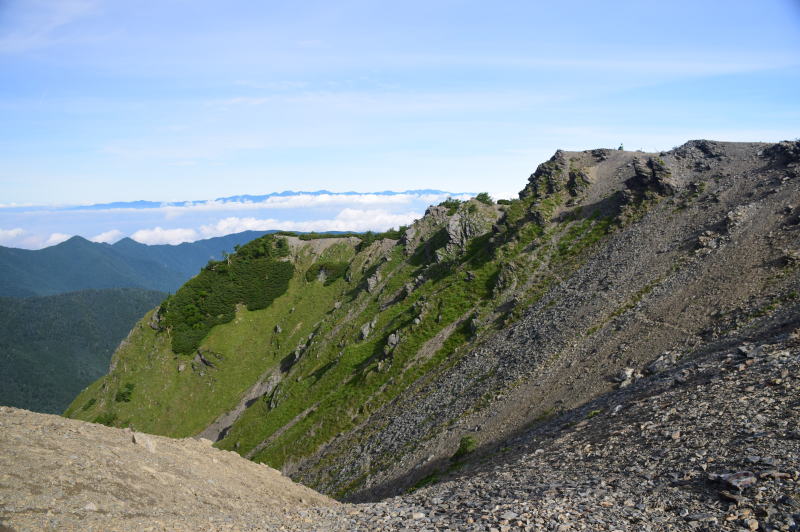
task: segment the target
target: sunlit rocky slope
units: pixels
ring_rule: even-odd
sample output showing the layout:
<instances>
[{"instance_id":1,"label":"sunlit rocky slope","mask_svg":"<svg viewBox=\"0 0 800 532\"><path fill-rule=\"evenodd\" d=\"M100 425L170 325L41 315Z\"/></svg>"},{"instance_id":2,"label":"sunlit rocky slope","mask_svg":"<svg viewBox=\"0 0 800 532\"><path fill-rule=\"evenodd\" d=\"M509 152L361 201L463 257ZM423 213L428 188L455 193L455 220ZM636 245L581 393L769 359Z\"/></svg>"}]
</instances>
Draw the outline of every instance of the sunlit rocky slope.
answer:
<instances>
[{"instance_id":1,"label":"sunlit rocky slope","mask_svg":"<svg viewBox=\"0 0 800 532\"><path fill-rule=\"evenodd\" d=\"M796 394L800 381L800 319L796 305L786 305L735 332L700 346L691 356L675 362L676 352L661 356L644 370L645 376L620 381L618 388L576 408L536 423L498 445L473 448L466 439L447 462L447 469L424 479L412 492L373 503L338 504L290 481L269 468L246 461L234 453L212 449L208 440L175 440L0 406L0 529L4 532L35 530L192 530L428 530L501 531L518 530L597 531L740 530L793 531L800 527L800 402Z\"/></svg>"},{"instance_id":2,"label":"sunlit rocky slope","mask_svg":"<svg viewBox=\"0 0 800 532\"><path fill-rule=\"evenodd\" d=\"M693 359L709 343L756 330L779 313L795 313L798 302L800 251L800 145L693 141L666 153L611 151L559 152L533 174L517 200L498 205L490 201L444 202L405 230L372 237L306 239L272 234L247 244L221 262L213 262L162 305L143 318L116 353L109 374L86 389L67 410L66 416L175 437L201 435L258 462L265 462L324 494L359 500L394 494L436 480L453 468L453 457L495 448L524 431L656 371Z\"/></svg>"}]
</instances>

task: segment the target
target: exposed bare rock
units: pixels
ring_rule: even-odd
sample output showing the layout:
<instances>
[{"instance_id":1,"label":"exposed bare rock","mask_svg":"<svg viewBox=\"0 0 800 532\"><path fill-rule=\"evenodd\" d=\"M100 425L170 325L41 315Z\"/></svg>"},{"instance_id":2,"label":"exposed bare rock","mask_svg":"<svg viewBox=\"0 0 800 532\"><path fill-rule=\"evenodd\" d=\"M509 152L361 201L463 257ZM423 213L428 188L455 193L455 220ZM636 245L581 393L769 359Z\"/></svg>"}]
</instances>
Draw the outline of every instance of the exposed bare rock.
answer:
<instances>
[{"instance_id":1,"label":"exposed bare rock","mask_svg":"<svg viewBox=\"0 0 800 532\"><path fill-rule=\"evenodd\" d=\"M398 344L400 339L399 332L393 332L388 336L387 341L387 347L392 348L393 348Z\"/></svg>"},{"instance_id":2,"label":"exposed bare rock","mask_svg":"<svg viewBox=\"0 0 800 532\"><path fill-rule=\"evenodd\" d=\"M557 192L563 189L566 184L568 176L568 164L565 152L561 150L557 150L553 157L546 162L539 165L536 170L529 178L529 183L519 194L521 199L531 197L538 197Z\"/></svg>"},{"instance_id":3,"label":"exposed bare rock","mask_svg":"<svg viewBox=\"0 0 800 532\"><path fill-rule=\"evenodd\" d=\"M584 169L571 167L568 174L567 190L568 190L571 196L575 197L579 195L581 191L591 183L591 180L588 174Z\"/></svg>"},{"instance_id":4,"label":"exposed bare rock","mask_svg":"<svg viewBox=\"0 0 800 532\"><path fill-rule=\"evenodd\" d=\"M463 251L468 241L475 237L488 233L500 215L499 209L493 205L486 205L475 200L470 200L452 208L453 212L444 205L432 206L427 209L424 217L417 221L409 227L403 239L406 254L411 255L415 253L419 254L428 262L434 260L441 262L453 257Z\"/></svg>"},{"instance_id":5,"label":"exposed bare rock","mask_svg":"<svg viewBox=\"0 0 800 532\"><path fill-rule=\"evenodd\" d=\"M376 289L381 280L381 276L379 272L376 272L369 277L368 276L367 283L367 291L371 293Z\"/></svg>"},{"instance_id":6,"label":"exposed bare rock","mask_svg":"<svg viewBox=\"0 0 800 532\"><path fill-rule=\"evenodd\" d=\"M637 157L633 159L633 167L635 171L635 175L631 182L631 186L641 190L652 190L660 194L667 195L671 195L675 193L675 186L671 174L663 160L659 158L649 157L645 161Z\"/></svg>"},{"instance_id":7,"label":"exposed bare rock","mask_svg":"<svg viewBox=\"0 0 800 532\"><path fill-rule=\"evenodd\" d=\"M269 467L248 461L235 454L211 448L209 442L190 439L176 440L0 406L0 530L94 530L123 531L153 529L158 530L278 530L311 530L320 519L311 520L306 512L311 506L336 507L336 502L295 483Z\"/></svg>"},{"instance_id":8,"label":"exposed bare rock","mask_svg":"<svg viewBox=\"0 0 800 532\"><path fill-rule=\"evenodd\" d=\"M446 245L436 251L437 258L440 262L452 257L464 250L467 244L471 239L489 232L497 218L497 212L492 208L488 208L476 201L471 201L466 205L461 207L449 220L445 227L446 235Z\"/></svg>"},{"instance_id":9,"label":"exposed bare rock","mask_svg":"<svg viewBox=\"0 0 800 532\"><path fill-rule=\"evenodd\" d=\"M789 177L796 177L800 176L800 141L785 141L770 146L764 150L764 154L772 160L774 164L780 167L785 165Z\"/></svg>"},{"instance_id":10,"label":"exposed bare rock","mask_svg":"<svg viewBox=\"0 0 800 532\"><path fill-rule=\"evenodd\" d=\"M655 374L669 369L676 364L681 357L681 353L674 351L666 351L655 360L647 366L646 371L650 374Z\"/></svg>"},{"instance_id":11,"label":"exposed bare rock","mask_svg":"<svg viewBox=\"0 0 800 532\"><path fill-rule=\"evenodd\" d=\"M150 314L150 319L147 324L154 330L158 331L162 330L161 321L161 316L160 307Z\"/></svg>"},{"instance_id":12,"label":"exposed bare rock","mask_svg":"<svg viewBox=\"0 0 800 532\"><path fill-rule=\"evenodd\" d=\"M361 340L366 340L374 328L377 322L377 319L374 319L371 321L363 324L360 330L360 336Z\"/></svg>"},{"instance_id":13,"label":"exposed bare rock","mask_svg":"<svg viewBox=\"0 0 800 532\"><path fill-rule=\"evenodd\" d=\"M220 416L197 436L215 442L224 437L227 432L236 420L241 416L245 409L258 399L273 392L281 380L281 376L270 372L262 376L242 397L236 407Z\"/></svg>"}]
</instances>

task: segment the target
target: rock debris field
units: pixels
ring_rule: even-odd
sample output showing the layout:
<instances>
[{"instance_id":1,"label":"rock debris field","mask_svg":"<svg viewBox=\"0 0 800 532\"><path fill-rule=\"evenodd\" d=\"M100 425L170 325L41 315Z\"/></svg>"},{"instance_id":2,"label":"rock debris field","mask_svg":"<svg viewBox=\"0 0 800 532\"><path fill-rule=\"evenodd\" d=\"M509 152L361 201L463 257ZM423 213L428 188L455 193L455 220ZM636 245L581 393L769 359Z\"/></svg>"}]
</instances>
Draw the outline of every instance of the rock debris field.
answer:
<instances>
[{"instance_id":1,"label":"rock debris field","mask_svg":"<svg viewBox=\"0 0 800 532\"><path fill-rule=\"evenodd\" d=\"M455 463L447 477L407 494L373 503L342 504L292 482L272 469L213 448L204 440L174 440L9 408L0 408L0 530L552 530L561 531L584 530L800 530L800 329L754 342L736 342L665 368L657 364L649 376L628 375L620 389L555 418L545 420L495 448L475 450L463 464ZM674 355L659 360L675 361Z\"/></svg>"}]
</instances>

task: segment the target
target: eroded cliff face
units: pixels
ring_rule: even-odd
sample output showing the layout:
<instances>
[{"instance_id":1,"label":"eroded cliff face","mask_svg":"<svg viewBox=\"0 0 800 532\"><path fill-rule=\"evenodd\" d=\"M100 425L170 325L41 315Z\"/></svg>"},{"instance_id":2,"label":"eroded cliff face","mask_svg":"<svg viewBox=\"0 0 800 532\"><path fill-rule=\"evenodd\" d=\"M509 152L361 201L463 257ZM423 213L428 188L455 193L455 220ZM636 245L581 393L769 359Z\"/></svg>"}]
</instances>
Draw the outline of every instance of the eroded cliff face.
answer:
<instances>
[{"instance_id":1,"label":"eroded cliff face","mask_svg":"<svg viewBox=\"0 0 800 532\"><path fill-rule=\"evenodd\" d=\"M474 200L433 206L398 238L365 243L357 239L287 240L285 259L295 268L284 292L258 311L237 306L232 320L213 326L192 354L173 353L169 328L148 326L148 315L117 354L113 371L77 398L66 415L177 436L204 434L220 438L216 445L279 468L305 484L338 497L361 498L395 494L445 467L465 437L482 446L494 446L525 427L632 382L666 352L691 359L701 344L751 327L794 302L797 292L800 185L796 179L797 143L757 144L692 141L672 151L655 154L609 150L559 152L532 175L518 200L495 206Z\"/></svg>"}]
</instances>

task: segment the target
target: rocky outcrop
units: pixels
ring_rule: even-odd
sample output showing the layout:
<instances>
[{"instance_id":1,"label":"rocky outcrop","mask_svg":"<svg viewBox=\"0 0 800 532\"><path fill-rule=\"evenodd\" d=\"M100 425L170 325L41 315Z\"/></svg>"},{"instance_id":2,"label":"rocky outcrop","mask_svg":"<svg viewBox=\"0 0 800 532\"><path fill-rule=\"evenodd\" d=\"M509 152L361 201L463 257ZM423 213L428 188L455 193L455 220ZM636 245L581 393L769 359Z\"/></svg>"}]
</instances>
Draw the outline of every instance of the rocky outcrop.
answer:
<instances>
[{"instance_id":1,"label":"rocky outcrop","mask_svg":"<svg viewBox=\"0 0 800 532\"><path fill-rule=\"evenodd\" d=\"M441 262L453 257L464 251L469 241L476 237L489 233L498 216L494 208L483 206L477 201L472 201L461 206L455 214L451 216L445 226L446 242L444 246L436 251L437 260Z\"/></svg>"},{"instance_id":2,"label":"rocky outcrop","mask_svg":"<svg viewBox=\"0 0 800 532\"><path fill-rule=\"evenodd\" d=\"M251 404L260 398L268 395L273 392L281 380L281 376L271 372L261 377L258 382L247 391L235 408L223 414L219 417L209 426L195 437L202 438L215 442L225 437L229 429Z\"/></svg>"},{"instance_id":3,"label":"rocky outcrop","mask_svg":"<svg viewBox=\"0 0 800 532\"><path fill-rule=\"evenodd\" d=\"M557 150L553 157L546 162L539 165L534 173L529 177L528 184L519 194L520 199L525 199L530 197L537 198L555 193L563 189L567 183L569 172L567 159L563 150Z\"/></svg>"},{"instance_id":4,"label":"rocky outcrop","mask_svg":"<svg viewBox=\"0 0 800 532\"><path fill-rule=\"evenodd\" d=\"M648 157L645 162L641 158L637 157L633 159L633 166L635 173L634 177L629 181L629 186L638 191L652 190L659 194L666 195L671 195L675 193L675 186L671 178L671 173L662 159L657 157Z\"/></svg>"},{"instance_id":5,"label":"rocky outcrop","mask_svg":"<svg viewBox=\"0 0 800 532\"><path fill-rule=\"evenodd\" d=\"M367 339L377 323L377 318L370 321L365 323L364 323L360 329L360 338L362 341Z\"/></svg>"},{"instance_id":6,"label":"rocky outcrop","mask_svg":"<svg viewBox=\"0 0 800 532\"><path fill-rule=\"evenodd\" d=\"M785 141L770 146L764 150L763 155L771 159L776 166L781 167L785 167L787 171L787 176L794 178L800 177L800 141Z\"/></svg>"},{"instance_id":7,"label":"rocky outcrop","mask_svg":"<svg viewBox=\"0 0 800 532\"><path fill-rule=\"evenodd\" d=\"M373 293L381 281L381 277L380 273L376 271L376 272L367 278L367 292Z\"/></svg>"},{"instance_id":8,"label":"rocky outcrop","mask_svg":"<svg viewBox=\"0 0 800 532\"><path fill-rule=\"evenodd\" d=\"M417 255L426 262L444 262L464 252L469 241L476 237L489 233L501 214L496 205L488 205L475 200L471 200L464 202L455 202L456 206L450 207L444 205L430 206L426 211L424 216L409 227L401 241L407 256Z\"/></svg>"},{"instance_id":9,"label":"rocky outcrop","mask_svg":"<svg viewBox=\"0 0 800 532\"><path fill-rule=\"evenodd\" d=\"M570 195L574 197L579 196L582 190L586 188L591 182L590 177L584 169L571 167L568 174L568 179L566 187Z\"/></svg>"},{"instance_id":10,"label":"rocky outcrop","mask_svg":"<svg viewBox=\"0 0 800 532\"><path fill-rule=\"evenodd\" d=\"M160 331L163 329L162 322L161 307L159 306L155 311L151 313L150 318L148 324L152 329L156 331Z\"/></svg>"}]
</instances>

